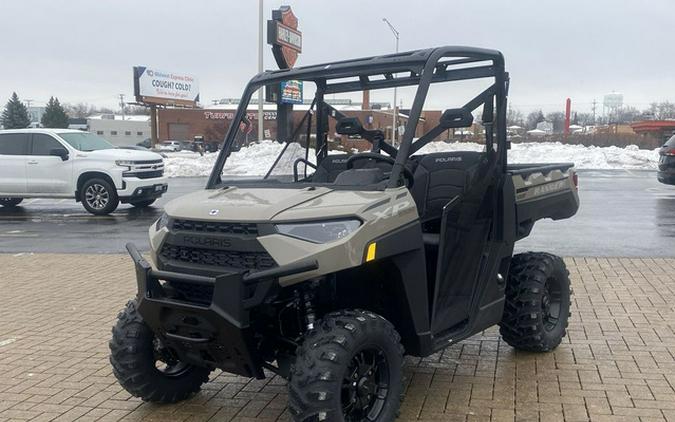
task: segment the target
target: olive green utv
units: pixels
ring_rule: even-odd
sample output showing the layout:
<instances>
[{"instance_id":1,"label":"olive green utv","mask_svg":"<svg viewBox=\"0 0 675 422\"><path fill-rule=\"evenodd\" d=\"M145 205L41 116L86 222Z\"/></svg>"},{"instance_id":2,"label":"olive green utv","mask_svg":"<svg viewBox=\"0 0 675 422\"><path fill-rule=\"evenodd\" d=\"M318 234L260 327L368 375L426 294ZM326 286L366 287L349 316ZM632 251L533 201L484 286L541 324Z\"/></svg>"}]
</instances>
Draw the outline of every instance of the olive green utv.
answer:
<instances>
[{"instance_id":1,"label":"olive green utv","mask_svg":"<svg viewBox=\"0 0 675 422\"><path fill-rule=\"evenodd\" d=\"M402 398L402 365L404 355L425 357L498 323L505 342L521 350L544 352L557 348L566 332L570 305L570 281L562 259L544 252L513 255L514 243L528 235L537 219L564 219L576 214L579 204L573 164L507 164L506 120L508 79L501 52L465 47L443 47L258 74L247 86L205 190L186 195L167 204L164 215L150 228L151 265L132 244L127 247L136 265L138 294L120 314L110 343L112 368L121 385L133 395L152 402L174 403L196 393L214 369L257 379L276 373L288 380L289 410L297 421L394 421ZM333 95L405 87L414 91L412 107L396 117L406 125L399 143L385 141L392 128L376 129L370 117L362 121L328 104ZM261 87L276 104L276 143L261 143L281 151L265 173L256 175L244 172L235 152L247 143L252 117L247 114L248 99ZM478 94L432 119L423 110L431 86L476 80L485 84ZM302 119L295 119L280 87L288 80L301 81L314 98ZM442 142L469 129L482 137L483 150L462 150L465 144ZM340 153L332 146L336 137L371 147L369 152Z\"/></svg>"}]
</instances>

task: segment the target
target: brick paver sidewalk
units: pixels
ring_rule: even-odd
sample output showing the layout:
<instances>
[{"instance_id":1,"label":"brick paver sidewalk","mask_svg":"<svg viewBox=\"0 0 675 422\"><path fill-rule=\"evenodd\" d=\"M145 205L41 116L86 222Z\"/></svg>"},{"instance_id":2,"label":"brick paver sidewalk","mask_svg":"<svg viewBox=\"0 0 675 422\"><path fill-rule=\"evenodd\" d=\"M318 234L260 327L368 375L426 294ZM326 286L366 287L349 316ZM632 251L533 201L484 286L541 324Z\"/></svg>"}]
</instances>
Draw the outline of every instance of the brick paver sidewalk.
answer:
<instances>
[{"instance_id":1,"label":"brick paver sidewalk","mask_svg":"<svg viewBox=\"0 0 675 422\"><path fill-rule=\"evenodd\" d=\"M675 421L675 259L567 259L575 292L569 335L555 352L540 355L517 352L501 341L495 328L427 359L408 359L406 370L407 391L400 420L451 421L524 420L559 421ZM131 261L124 255L0 255L0 420L173 420L254 421L287 420L285 383L279 377L257 382L216 372L200 394L185 403L163 406L144 403L122 391L110 372L107 343L115 316L135 291Z\"/></svg>"}]
</instances>

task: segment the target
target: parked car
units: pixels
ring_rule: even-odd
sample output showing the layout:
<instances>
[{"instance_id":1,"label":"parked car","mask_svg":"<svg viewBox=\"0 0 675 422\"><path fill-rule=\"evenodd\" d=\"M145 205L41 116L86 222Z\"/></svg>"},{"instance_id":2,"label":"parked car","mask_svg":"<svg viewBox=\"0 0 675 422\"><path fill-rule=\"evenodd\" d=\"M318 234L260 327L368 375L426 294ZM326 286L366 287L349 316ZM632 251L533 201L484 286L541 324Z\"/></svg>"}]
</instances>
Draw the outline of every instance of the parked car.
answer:
<instances>
[{"instance_id":1,"label":"parked car","mask_svg":"<svg viewBox=\"0 0 675 422\"><path fill-rule=\"evenodd\" d=\"M121 201L141 208L149 206L167 190L163 158L157 154L150 151L116 148L104 139L92 133L65 129L22 129L0 131L0 206L16 206L26 198L73 198L82 204L86 210L95 215L103 215L113 212Z\"/></svg>"},{"instance_id":2,"label":"parked car","mask_svg":"<svg viewBox=\"0 0 675 422\"><path fill-rule=\"evenodd\" d=\"M167 151L174 152L181 151L183 147L180 141L163 141L159 146L158 150L161 151Z\"/></svg>"},{"instance_id":3,"label":"parked car","mask_svg":"<svg viewBox=\"0 0 675 422\"><path fill-rule=\"evenodd\" d=\"M136 146L145 147L143 148L151 149L152 147L152 142L150 138L146 138L146 139L136 144Z\"/></svg>"},{"instance_id":4,"label":"parked car","mask_svg":"<svg viewBox=\"0 0 675 422\"><path fill-rule=\"evenodd\" d=\"M659 160L657 177L659 182L671 185L675 185L675 134L663 145L659 152L660 157Z\"/></svg>"}]
</instances>

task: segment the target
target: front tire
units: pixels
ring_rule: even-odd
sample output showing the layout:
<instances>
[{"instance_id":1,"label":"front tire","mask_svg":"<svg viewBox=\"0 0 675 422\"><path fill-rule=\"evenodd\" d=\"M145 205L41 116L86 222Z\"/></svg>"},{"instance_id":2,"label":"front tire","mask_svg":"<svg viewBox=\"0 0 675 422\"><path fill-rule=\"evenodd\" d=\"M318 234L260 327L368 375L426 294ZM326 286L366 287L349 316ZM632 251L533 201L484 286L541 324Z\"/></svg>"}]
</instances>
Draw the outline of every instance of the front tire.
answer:
<instances>
[{"instance_id":1,"label":"front tire","mask_svg":"<svg viewBox=\"0 0 675 422\"><path fill-rule=\"evenodd\" d=\"M566 333L570 311L571 296L569 274L564 262L560 257L551 254L529 252L513 256L506 287L506 300L503 317L500 326L500 334L507 343L517 349L533 352L547 352L556 348L561 342Z\"/></svg>"},{"instance_id":2,"label":"front tire","mask_svg":"<svg viewBox=\"0 0 675 422\"><path fill-rule=\"evenodd\" d=\"M106 215L111 213L116 209L119 204L119 200L116 189L110 182L104 179L94 178L86 181L83 185L80 192L80 199L85 209L89 212L95 215Z\"/></svg>"},{"instance_id":3,"label":"front tire","mask_svg":"<svg viewBox=\"0 0 675 422\"><path fill-rule=\"evenodd\" d=\"M0 206L7 207L14 207L21 203L23 200L23 198L16 198L2 197L4 198L0 198Z\"/></svg>"},{"instance_id":4,"label":"front tire","mask_svg":"<svg viewBox=\"0 0 675 422\"><path fill-rule=\"evenodd\" d=\"M110 360L113 369L113 373L123 388L132 395L148 402L169 403L175 403L186 399L200 390L202 384L208 381L210 369L188 365L177 360L170 351L162 348L159 341L137 312L135 301L130 301L122 312L118 316L118 320L112 331L112 338L109 345L111 351Z\"/></svg>"},{"instance_id":5,"label":"front tire","mask_svg":"<svg viewBox=\"0 0 675 422\"><path fill-rule=\"evenodd\" d=\"M328 314L319 321L314 329L310 330L298 348L296 360L292 367L288 384L289 392L289 407L295 421L361 421L365 420L381 422L393 421L397 417L402 395L402 378L403 348L398 334L392 324L382 317L367 311L345 310Z\"/></svg>"},{"instance_id":6,"label":"front tire","mask_svg":"<svg viewBox=\"0 0 675 422\"><path fill-rule=\"evenodd\" d=\"M157 199L150 199L152 200L135 201L131 201L130 204L135 207L138 208L144 208L148 207L153 204L156 200Z\"/></svg>"}]
</instances>

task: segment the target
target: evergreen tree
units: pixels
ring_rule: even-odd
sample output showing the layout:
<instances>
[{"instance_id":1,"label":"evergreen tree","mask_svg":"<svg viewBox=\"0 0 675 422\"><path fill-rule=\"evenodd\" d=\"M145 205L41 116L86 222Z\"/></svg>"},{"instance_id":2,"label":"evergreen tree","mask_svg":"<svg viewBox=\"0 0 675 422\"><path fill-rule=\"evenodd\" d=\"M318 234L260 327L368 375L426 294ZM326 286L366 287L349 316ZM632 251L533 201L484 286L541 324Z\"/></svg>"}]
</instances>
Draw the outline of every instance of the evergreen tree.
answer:
<instances>
[{"instance_id":1,"label":"evergreen tree","mask_svg":"<svg viewBox=\"0 0 675 422\"><path fill-rule=\"evenodd\" d=\"M45 111L41 119L41 123L43 127L48 128L68 128L68 117L64 109L59 102L58 98L51 97L45 109Z\"/></svg>"},{"instance_id":2,"label":"evergreen tree","mask_svg":"<svg viewBox=\"0 0 675 422\"><path fill-rule=\"evenodd\" d=\"M6 129L16 129L27 128L31 122L26 106L20 101L18 95L14 92L6 105L1 117L2 126Z\"/></svg>"}]
</instances>

